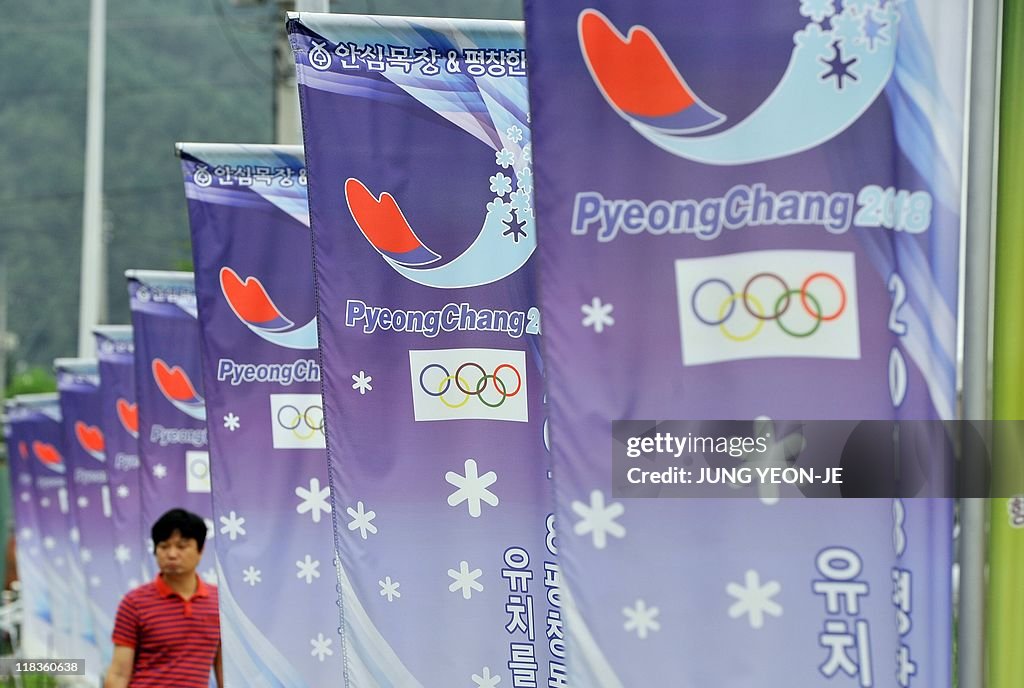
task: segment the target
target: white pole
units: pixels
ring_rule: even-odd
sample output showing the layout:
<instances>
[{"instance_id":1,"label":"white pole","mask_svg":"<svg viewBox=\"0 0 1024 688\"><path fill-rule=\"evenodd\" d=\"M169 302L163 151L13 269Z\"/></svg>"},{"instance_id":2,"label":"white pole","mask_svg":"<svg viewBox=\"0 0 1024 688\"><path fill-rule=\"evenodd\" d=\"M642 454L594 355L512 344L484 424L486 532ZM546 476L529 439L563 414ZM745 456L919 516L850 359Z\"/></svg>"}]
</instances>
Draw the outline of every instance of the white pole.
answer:
<instances>
[{"instance_id":1,"label":"white pole","mask_svg":"<svg viewBox=\"0 0 1024 688\"><path fill-rule=\"evenodd\" d=\"M280 144L302 144L302 130L300 109L294 62L287 34L283 31L279 42L275 70L275 141ZM293 7L296 12L328 13L330 9L330 0L295 0ZM284 11L289 11L288 3L281 3Z\"/></svg>"},{"instance_id":2,"label":"white pole","mask_svg":"<svg viewBox=\"0 0 1024 688\"><path fill-rule=\"evenodd\" d=\"M995 223L994 218L999 69L1001 25L1000 4L997 0L975 0L972 4L971 63L967 130L969 134L967 161L963 317L964 346L963 363L963 417L970 420L991 418L990 372L992 251ZM986 499L966 498L960 502L960 577L958 639L960 688L983 688L985 684L985 621Z\"/></svg>"},{"instance_id":3,"label":"white pole","mask_svg":"<svg viewBox=\"0 0 1024 688\"><path fill-rule=\"evenodd\" d=\"M106 318L106 251L103 233L103 175L105 72L106 0L91 0L88 70L85 167L78 340L78 355L85 358L95 354L92 328Z\"/></svg>"}]
</instances>

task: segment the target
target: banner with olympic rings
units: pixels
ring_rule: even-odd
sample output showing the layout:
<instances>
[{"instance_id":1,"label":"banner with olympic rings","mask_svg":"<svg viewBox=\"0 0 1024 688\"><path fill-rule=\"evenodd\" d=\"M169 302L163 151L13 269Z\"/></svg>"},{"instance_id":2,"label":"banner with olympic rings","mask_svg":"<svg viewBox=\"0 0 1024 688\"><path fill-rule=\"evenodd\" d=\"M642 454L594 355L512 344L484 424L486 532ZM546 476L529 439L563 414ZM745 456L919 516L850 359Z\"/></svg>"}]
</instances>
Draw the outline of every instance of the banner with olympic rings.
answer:
<instances>
[{"instance_id":1,"label":"banner with olympic rings","mask_svg":"<svg viewBox=\"0 0 1024 688\"><path fill-rule=\"evenodd\" d=\"M139 480L141 530L145 541L140 544L144 581L156 574L152 544L149 536L152 525L167 510L181 507L208 519L208 544L213 544L214 524L212 519L211 482L205 404L202 393L200 342L193 274L184 272L129 270L126 274L132 315L134 370L138 423ZM215 551L207 546L197 571L208 582L217 584Z\"/></svg>"},{"instance_id":2,"label":"banner with olympic rings","mask_svg":"<svg viewBox=\"0 0 1024 688\"><path fill-rule=\"evenodd\" d=\"M108 584L122 595L142 583L143 563L152 555L142 547L148 536L148 528L143 527L141 516L138 440L139 431L134 374L134 343L131 325L108 325L94 328L100 379L100 426L105 442L106 468L110 494L112 528L115 538L112 556L116 564L117 580Z\"/></svg>"},{"instance_id":3,"label":"banner with olympic rings","mask_svg":"<svg viewBox=\"0 0 1024 688\"><path fill-rule=\"evenodd\" d=\"M34 395L34 399L22 396L6 400L4 412L4 433L7 446L7 461L10 478L13 525L18 551L17 563L23 612L20 636L21 651L25 657L49 657L53 639L53 612L48 572L49 564L43 550L38 501L31 466L34 460L31 447L35 439L33 426L40 404L56 405L57 401L55 395Z\"/></svg>"},{"instance_id":4,"label":"banner with olympic rings","mask_svg":"<svg viewBox=\"0 0 1024 688\"><path fill-rule=\"evenodd\" d=\"M91 624L91 636L98 650L101 667L109 664L113 651L112 639L113 621L121 594L115 583L118 577L112 516L112 498L108 478L108 461L104 434L101 428L102 411L98 362L93 358L56 359L54 364L61 411L69 494L69 506L74 518L78 559L88 594L86 598Z\"/></svg>"},{"instance_id":5,"label":"banner with olympic rings","mask_svg":"<svg viewBox=\"0 0 1024 688\"><path fill-rule=\"evenodd\" d=\"M265 684L293 688L315 688L337 684L342 673L333 538L329 503L324 413L321 399L305 169L301 147L212 144L179 144L179 149L190 219L211 459L214 465L213 502L225 672L227 685Z\"/></svg>"},{"instance_id":6,"label":"banner with olympic rings","mask_svg":"<svg viewBox=\"0 0 1024 688\"><path fill-rule=\"evenodd\" d=\"M800 501L792 486L762 500L751 487L745 500L658 500L660 485L647 485L630 500L612 496L609 458L613 420L750 419L777 437L779 461L793 460L787 446L813 450L813 429L771 419L953 419L956 412L956 337L968 8L913 0L788 0L782 3L583 0L556 3L526 2L536 172L540 275L558 524L572 684L607 688L660 684L792 686L930 686L950 684L952 507L949 500Z\"/></svg>"},{"instance_id":7,"label":"banner with olympic rings","mask_svg":"<svg viewBox=\"0 0 1024 688\"><path fill-rule=\"evenodd\" d=\"M329 465L342 594L342 647L351 685L384 687L546 685L564 674L548 459L539 320L531 258L536 246L523 29L521 22L302 14L288 21L299 81L309 185Z\"/></svg>"}]
</instances>

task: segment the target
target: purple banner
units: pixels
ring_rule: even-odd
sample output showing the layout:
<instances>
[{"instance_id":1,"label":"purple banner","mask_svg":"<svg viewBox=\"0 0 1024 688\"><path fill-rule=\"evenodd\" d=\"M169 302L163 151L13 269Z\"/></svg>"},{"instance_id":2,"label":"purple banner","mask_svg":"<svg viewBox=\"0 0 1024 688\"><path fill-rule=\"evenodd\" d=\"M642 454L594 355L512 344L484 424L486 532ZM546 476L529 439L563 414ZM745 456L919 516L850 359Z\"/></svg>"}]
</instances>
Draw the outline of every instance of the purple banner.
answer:
<instances>
[{"instance_id":1,"label":"purple banner","mask_svg":"<svg viewBox=\"0 0 1024 688\"><path fill-rule=\"evenodd\" d=\"M110 489L107 480L107 462L105 438L101 428L101 409L98 365L95 359L64 359L54 361L62 418L65 451L64 458L69 480L70 507L77 530L77 553L86 587L92 637L99 651L103 667L109 662L114 651L110 637L113 630L113 617L120 599L120 591L115 588L117 564L114 558L114 538Z\"/></svg>"},{"instance_id":2,"label":"purple banner","mask_svg":"<svg viewBox=\"0 0 1024 688\"><path fill-rule=\"evenodd\" d=\"M23 613L20 634L21 654L28 658L44 658L52 655L53 632L50 593L48 584L46 555L42 551L35 487L31 467L33 456L31 447L35 439L35 426L39 421L39 407L45 405L56 406L57 400L53 394L15 397L5 403L4 430L8 448L7 461L10 475L11 499L17 547L17 562L21 601Z\"/></svg>"},{"instance_id":3,"label":"purple banner","mask_svg":"<svg viewBox=\"0 0 1024 688\"><path fill-rule=\"evenodd\" d=\"M949 501L887 500L801 503L796 486L737 486L747 500L658 500L659 484L618 485L634 498L612 497L610 452L613 421L635 419L748 419L773 437L771 450L743 462L785 468L803 451L814 451L814 433L773 424L772 418L847 419L950 419L954 411L966 10L921 2L624 2L527 2L536 167L542 298L559 525L572 684L609 688L657 684L799 686L934 686L950 684L952 506ZM847 445L856 458L875 449Z\"/></svg>"},{"instance_id":4,"label":"purple banner","mask_svg":"<svg viewBox=\"0 0 1024 688\"><path fill-rule=\"evenodd\" d=\"M110 586L122 595L142 583L143 562L149 560L151 553L141 547L149 528L143 528L141 513L138 443L139 429L138 406L136 402L132 327L111 325L94 328L101 383L99 396L100 406L100 424L106 443L106 466L112 510L111 522L115 536L113 556L116 567L116 581Z\"/></svg>"},{"instance_id":5,"label":"purple banner","mask_svg":"<svg viewBox=\"0 0 1024 688\"><path fill-rule=\"evenodd\" d=\"M345 661L353 686L540 685L548 668L548 604L559 575L553 557L538 318L529 259L536 245L530 193L532 185L522 24L515 22L303 15L288 23L297 63L308 166L333 513L341 563Z\"/></svg>"},{"instance_id":6,"label":"purple banner","mask_svg":"<svg viewBox=\"0 0 1024 688\"><path fill-rule=\"evenodd\" d=\"M211 535L213 530L209 457L207 449L206 411L202 392L199 333L192 273L148 271L128 271L127 275L132 317L139 436L141 528L145 540L140 551L153 553L149 535L152 524L170 508L184 508L206 518ZM206 550L198 571L208 582L217 583L214 557ZM143 569L147 579L157 573L151 556L143 556Z\"/></svg>"},{"instance_id":7,"label":"purple banner","mask_svg":"<svg viewBox=\"0 0 1024 688\"><path fill-rule=\"evenodd\" d=\"M267 685L317 688L342 682L342 653L320 651L321 646L336 650L340 641L332 527L325 492L328 480L313 290L312 257L302 150L298 147L183 144L179 148L188 200L204 366L203 386L210 420L210 451L215 470L213 499L226 684L237 686L261 681Z\"/></svg>"}]
</instances>

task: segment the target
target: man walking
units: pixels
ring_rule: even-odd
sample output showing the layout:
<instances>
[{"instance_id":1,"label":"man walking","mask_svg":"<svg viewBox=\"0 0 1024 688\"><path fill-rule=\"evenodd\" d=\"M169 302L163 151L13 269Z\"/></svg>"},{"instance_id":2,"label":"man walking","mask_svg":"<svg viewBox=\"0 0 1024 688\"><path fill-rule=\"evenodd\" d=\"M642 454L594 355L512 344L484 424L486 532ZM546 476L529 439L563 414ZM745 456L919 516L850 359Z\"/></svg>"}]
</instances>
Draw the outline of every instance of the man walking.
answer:
<instances>
[{"instance_id":1,"label":"man walking","mask_svg":"<svg viewBox=\"0 0 1024 688\"><path fill-rule=\"evenodd\" d=\"M208 688L210 668L214 669L218 686L223 687L217 588L201 580L196 572L203 550L207 529L202 517L182 509L172 509L159 518L152 528L156 562L160 572L153 581L127 593L119 606L113 634L114 649L113 658L103 688Z\"/></svg>"}]
</instances>

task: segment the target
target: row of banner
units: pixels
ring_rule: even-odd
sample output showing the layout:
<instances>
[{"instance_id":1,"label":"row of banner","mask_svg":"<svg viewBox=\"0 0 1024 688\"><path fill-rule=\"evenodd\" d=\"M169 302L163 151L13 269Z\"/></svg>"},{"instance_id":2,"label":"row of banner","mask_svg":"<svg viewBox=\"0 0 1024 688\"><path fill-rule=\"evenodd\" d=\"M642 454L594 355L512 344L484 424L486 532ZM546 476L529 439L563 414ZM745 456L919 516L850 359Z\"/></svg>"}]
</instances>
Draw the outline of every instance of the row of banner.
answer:
<instances>
[{"instance_id":1,"label":"row of banner","mask_svg":"<svg viewBox=\"0 0 1024 688\"><path fill-rule=\"evenodd\" d=\"M302 14L287 22L300 86L305 147L179 144L192 236L195 274L130 272L132 327L97 330L99 362L57 361L59 399L20 398L7 412L18 538L36 645L106 662L112 613L122 593L153 573L146 530L165 509L181 505L210 519L202 575L219 584L227 685L392 687L722 685L939 686L951 684L953 505L951 500L802 500L752 491L742 500L658 500L658 485L612 494L612 420L751 418L774 432L782 465L810 439L772 418L949 420L956 416L956 355L968 8L909 0L792 1L786 8L728 1L711 14L701 4L600 2L526 3L528 37L517 22Z\"/></svg>"}]
</instances>

